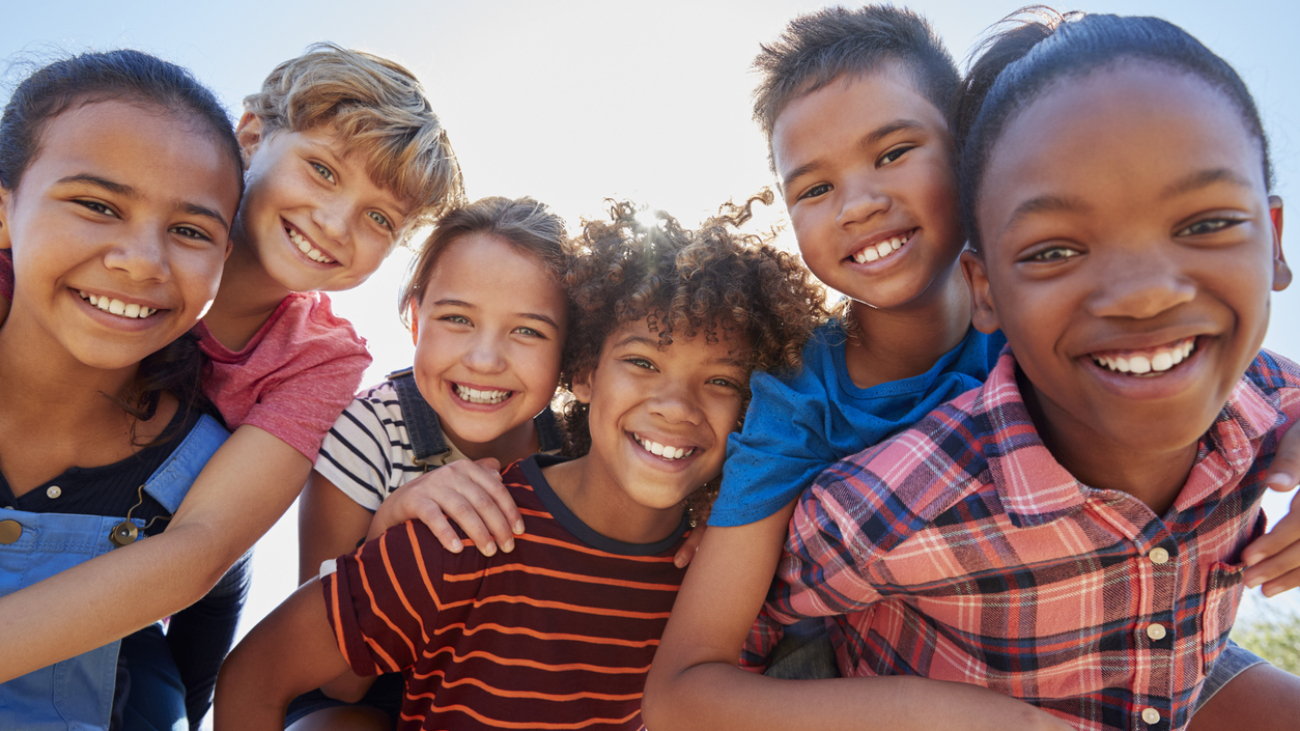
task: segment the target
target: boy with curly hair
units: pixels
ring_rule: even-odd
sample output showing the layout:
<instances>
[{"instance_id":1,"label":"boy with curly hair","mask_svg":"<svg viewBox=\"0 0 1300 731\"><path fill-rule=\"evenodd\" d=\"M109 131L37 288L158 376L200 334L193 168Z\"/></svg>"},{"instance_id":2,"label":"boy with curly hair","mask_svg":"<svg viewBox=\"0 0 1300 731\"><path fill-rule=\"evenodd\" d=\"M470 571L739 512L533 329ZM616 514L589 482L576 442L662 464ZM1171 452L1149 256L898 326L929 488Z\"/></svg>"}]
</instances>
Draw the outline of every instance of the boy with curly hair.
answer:
<instances>
[{"instance_id":1,"label":"boy with curly hair","mask_svg":"<svg viewBox=\"0 0 1300 731\"><path fill-rule=\"evenodd\" d=\"M566 415L568 458L537 455L509 466L501 475L527 524L512 553L447 552L430 532L408 521L341 559L317 586L306 584L252 631L226 662L218 692L217 728L280 729L289 699L350 669L362 675L402 670L408 682L400 722L403 728L533 727L639 728L643 681L684 572L673 564L674 552L689 530L688 501L704 507L706 486L719 476L728 436L742 418L752 368L791 369L816 321L820 293L796 259L761 240L730 230L748 219L747 206L689 232L666 215L653 227L638 225L632 206L620 204L607 222L587 222L578 245L586 250L563 280L572 304L561 382L573 397Z\"/></svg>"}]
</instances>

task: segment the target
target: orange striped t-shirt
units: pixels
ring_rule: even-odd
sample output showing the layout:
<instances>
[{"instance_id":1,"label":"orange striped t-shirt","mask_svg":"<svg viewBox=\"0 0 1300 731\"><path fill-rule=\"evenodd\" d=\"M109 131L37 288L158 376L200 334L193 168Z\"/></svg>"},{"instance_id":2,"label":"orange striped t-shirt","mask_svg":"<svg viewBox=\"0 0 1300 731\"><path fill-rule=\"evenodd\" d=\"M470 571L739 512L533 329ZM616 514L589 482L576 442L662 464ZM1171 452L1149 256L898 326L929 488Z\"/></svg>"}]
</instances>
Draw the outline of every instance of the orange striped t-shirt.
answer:
<instances>
[{"instance_id":1,"label":"orange striped t-shirt","mask_svg":"<svg viewBox=\"0 0 1300 731\"><path fill-rule=\"evenodd\" d=\"M684 524L662 542L640 545L621 543L595 533L562 504L539 471L560 459L540 454L510 466L501 476L524 516L528 532L516 538L516 550L487 557L470 547L456 555L446 552L423 525L407 522L338 561L336 572L322 579L329 614L341 651L355 672L364 675L403 670L408 683L398 729L500 728L505 729L640 729L640 704L645 677L684 573L671 563L685 530Z\"/></svg>"}]
</instances>

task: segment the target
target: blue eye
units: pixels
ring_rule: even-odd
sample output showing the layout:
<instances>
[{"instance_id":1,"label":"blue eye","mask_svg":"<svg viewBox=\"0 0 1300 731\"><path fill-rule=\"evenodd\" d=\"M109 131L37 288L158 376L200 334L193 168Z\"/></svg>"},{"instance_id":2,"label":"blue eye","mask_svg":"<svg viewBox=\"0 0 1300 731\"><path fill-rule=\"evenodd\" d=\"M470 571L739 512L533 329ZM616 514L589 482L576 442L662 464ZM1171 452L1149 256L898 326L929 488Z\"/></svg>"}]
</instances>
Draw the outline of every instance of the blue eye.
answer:
<instances>
[{"instance_id":1,"label":"blue eye","mask_svg":"<svg viewBox=\"0 0 1300 731\"><path fill-rule=\"evenodd\" d=\"M461 315L445 315L447 316L440 317L439 320L455 324L469 325L470 321L465 317Z\"/></svg>"},{"instance_id":2,"label":"blue eye","mask_svg":"<svg viewBox=\"0 0 1300 731\"><path fill-rule=\"evenodd\" d=\"M392 229L392 225L388 218L381 213L376 211L369 211L367 214L371 219L381 226Z\"/></svg>"},{"instance_id":3,"label":"blue eye","mask_svg":"<svg viewBox=\"0 0 1300 731\"><path fill-rule=\"evenodd\" d=\"M311 164L318 174L323 178L331 183L335 182L335 176L332 170L324 165L313 161Z\"/></svg>"}]
</instances>

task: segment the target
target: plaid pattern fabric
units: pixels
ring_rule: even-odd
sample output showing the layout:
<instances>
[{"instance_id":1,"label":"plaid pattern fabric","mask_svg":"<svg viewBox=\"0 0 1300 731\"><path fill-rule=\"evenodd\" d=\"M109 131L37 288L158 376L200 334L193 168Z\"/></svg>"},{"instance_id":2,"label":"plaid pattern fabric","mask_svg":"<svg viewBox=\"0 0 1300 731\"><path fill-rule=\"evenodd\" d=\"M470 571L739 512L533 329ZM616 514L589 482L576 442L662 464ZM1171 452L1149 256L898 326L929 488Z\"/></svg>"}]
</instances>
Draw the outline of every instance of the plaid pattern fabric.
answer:
<instances>
[{"instance_id":1,"label":"plaid pattern fabric","mask_svg":"<svg viewBox=\"0 0 1300 731\"><path fill-rule=\"evenodd\" d=\"M1006 352L984 386L938 408L912 429L829 468L800 499L772 595L752 634L744 661L752 665L767 655L784 624L809 616L832 616L839 663L847 675L914 675L983 685L1034 704L1084 729L1179 729L1186 726L1207 670L1224 648L1243 589L1240 551L1265 528L1259 505L1265 471L1287 422L1300 414L1300 372L1296 365L1263 351L1252 364L1205 438L1185 486L1165 516L1157 516L1139 500L1123 492L1092 489L1078 482L1052 458L1035 431L1017 387L1014 358Z\"/></svg>"}]
</instances>

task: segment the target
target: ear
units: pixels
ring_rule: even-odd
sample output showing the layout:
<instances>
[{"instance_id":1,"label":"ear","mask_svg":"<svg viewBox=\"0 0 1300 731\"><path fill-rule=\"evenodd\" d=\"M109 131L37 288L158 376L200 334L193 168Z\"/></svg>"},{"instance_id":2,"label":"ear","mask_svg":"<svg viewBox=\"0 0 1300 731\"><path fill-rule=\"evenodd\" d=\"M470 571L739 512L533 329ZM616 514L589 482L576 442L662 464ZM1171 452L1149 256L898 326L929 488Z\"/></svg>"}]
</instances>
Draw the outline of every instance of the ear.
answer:
<instances>
[{"instance_id":1,"label":"ear","mask_svg":"<svg viewBox=\"0 0 1300 731\"><path fill-rule=\"evenodd\" d=\"M991 334L999 329L1000 325L991 294L983 256L968 249L962 252L960 259L961 267L971 292L972 302L972 323L976 329L985 334Z\"/></svg>"},{"instance_id":2,"label":"ear","mask_svg":"<svg viewBox=\"0 0 1300 731\"><path fill-rule=\"evenodd\" d=\"M1292 273L1285 260L1282 245L1283 211L1283 203L1281 197L1274 195L1269 195L1269 213L1272 224L1274 270L1273 291L1282 291L1288 287L1292 279Z\"/></svg>"},{"instance_id":3,"label":"ear","mask_svg":"<svg viewBox=\"0 0 1300 731\"><path fill-rule=\"evenodd\" d=\"M409 305L408 321L410 324L410 328L413 345L418 345L418 337L419 323L418 314L419 304L414 298Z\"/></svg>"},{"instance_id":4,"label":"ear","mask_svg":"<svg viewBox=\"0 0 1300 731\"><path fill-rule=\"evenodd\" d=\"M0 249L11 249L10 231L8 223L8 206L12 200L13 195L10 191L0 188Z\"/></svg>"},{"instance_id":5,"label":"ear","mask_svg":"<svg viewBox=\"0 0 1300 731\"><path fill-rule=\"evenodd\" d=\"M245 170L249 167L250 162L260 143L264 140L264 123L262 118L252 112L244 112L236 126L235 133L240 146Z\"/></svg>"},{"instance_id":6,"label":"ear","mask_svg":"<svg viewBox=\"0 0 1300 731\"><path fill-rule=\"evenodd\" d=\"M573 380L571 391L579 402L590 404L593 392L593 383L595 368L580 372Z\"/></svg>"}]
</instances>

